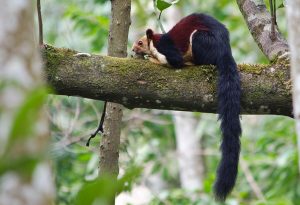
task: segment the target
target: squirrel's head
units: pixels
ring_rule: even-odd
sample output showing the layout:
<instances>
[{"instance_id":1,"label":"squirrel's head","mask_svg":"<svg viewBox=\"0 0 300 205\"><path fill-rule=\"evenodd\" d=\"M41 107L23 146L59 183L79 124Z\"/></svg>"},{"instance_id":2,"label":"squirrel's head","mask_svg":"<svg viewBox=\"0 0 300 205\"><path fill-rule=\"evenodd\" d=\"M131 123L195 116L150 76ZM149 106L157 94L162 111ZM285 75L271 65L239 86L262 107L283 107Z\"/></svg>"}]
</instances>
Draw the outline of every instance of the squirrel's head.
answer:
<instances>
[{"instance_id":1,"label":"squirrel's head","mask_svg":"<svg viewBox=\"0 0 300 205\"><path fill-rule=\"evenodd\" d=\"M139 40L135 41L132 47L132 50L135 54L144 56L145 55L149 55L151 54L150 49L150 43L153 39L153 34L154 36L153 30L149 29L146 30L146 35L140 38Z\"/></svg>"}]
</instances>

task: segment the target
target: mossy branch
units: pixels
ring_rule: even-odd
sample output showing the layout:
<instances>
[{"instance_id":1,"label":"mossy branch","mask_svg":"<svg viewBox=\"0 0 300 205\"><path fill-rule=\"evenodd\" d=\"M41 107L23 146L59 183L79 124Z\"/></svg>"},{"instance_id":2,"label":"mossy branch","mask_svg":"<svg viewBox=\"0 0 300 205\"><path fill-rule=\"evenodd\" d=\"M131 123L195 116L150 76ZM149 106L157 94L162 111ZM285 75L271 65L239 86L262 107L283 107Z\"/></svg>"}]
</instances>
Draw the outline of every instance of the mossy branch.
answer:
<instances>
[{"instance_id":1,"label":"mossy branch","mask_svg":"<svg viewBox=\"0 0 300 205\"><path fill-rule=\"evenodd\" d=\"M96 55L91 55L90 57L74 56L77 52L69 49L55 48L47 45L43 52L46 73L48 81L53 87L57 94L62 95L76 96L119 103L128 108L142 108L176 110L195 111L211 113L216 113L217 103L216 91L217 77L217 70L212 66L190 66L183 69L179 69L175 70L171 68L160 66L144 60L118 58ZM289 63L281 62L277 64L263 65L253 65L241 64L238 66L241 74L242 86L242 114L270 114L292 116L292 99L291 92Z\"/></svg>"}]
</instances>

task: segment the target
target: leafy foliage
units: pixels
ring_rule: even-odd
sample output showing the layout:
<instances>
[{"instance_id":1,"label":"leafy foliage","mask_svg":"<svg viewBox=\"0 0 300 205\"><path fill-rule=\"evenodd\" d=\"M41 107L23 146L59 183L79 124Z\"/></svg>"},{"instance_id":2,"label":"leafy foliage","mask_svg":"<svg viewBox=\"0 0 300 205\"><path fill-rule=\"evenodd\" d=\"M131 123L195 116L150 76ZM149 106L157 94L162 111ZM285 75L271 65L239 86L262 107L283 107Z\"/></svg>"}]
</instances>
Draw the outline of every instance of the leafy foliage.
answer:
<instances>
[{"instance_id":1,"label":"leafy foliage","mask_svg":"<svg viewBox=\"0 0 300 205\"><path fill-rule=\"evenodd\" d=\"M43 156L36 156L36 154L25 150L22 146L26 146L31 141L37 130L38 121L40 118L41 111L46 99L49 90L43 86L39 86L31 90L27 90L22 103L15 112L10 129L10 132L7 137L7 141L2 139L1 141L6 143L4 144L0 160L0 175L5 173L9 171L17 172L22 175L27 177L31 177L33 172ZM17 83L18 82L4 81L0 84L0 91L5 88L9 91L9 87L15 87L14 89L21 89ZM0 110L3 109L1 105Z\"/></svg>"},{"instance_id":2,"label":"leafy foliage","mask_svg":"<svg viewBox=\"0 0 300 205\"><path fill-rule=\"evenodd\" d=\"M179 2L181 0L174 0L170 1L162 0L153 0L155 5L158 10L162 12L164 10L175 4Z\"/></svg>"},{"instance_id":3,"label":"leafy foliage","mask_svg":"<svg viewBox=\"0 0 300 205\"><path fill-rule=\"evenodd\" d=\"M116 182L115 178L108 175L106 176L101 176L98 178L90 182L85 183L80 190L75 200L75 205L81 205L83 204L90 205L94 204L107 205L111 204L114 200L115 196L115 193L119 193L122 191L130 191L133 181L136 177L140 175L141 169L136 167L132 167L131 169L127 170L125 174L119 179Z\"/></svg>"},{"instance_id":4,"label":"leafy foliage","mask_svg":"<svg viewBox=\"0 0 300 205\"><path fill-rule=\"evenodd\" d=\"M74 29L77 29L81 31L84 35L85 36L91 38L91 50L94 51L99 51L103 48L106 41L106 38L108 34L109 18L106 16L101 15L97 15L94 13L90 11L85 11L78 7L78 5L71 5L73 6L69 6L65 13L65 16L71 19L74 23ZM99 1L101 2L96 2L99 3L105 3L105 1Z\"/></svg>"},{"instance_id":5,"label":"leafy foliage","mask_svg":"<svg viewBox=\"0 0 300 205\"><path fill-rule=\"evenodd\" d=\"M161 11L162 11L168 8L173 4L168 2L167 2L163 0L157 0L156 3L156 7Z\"/></svg>"},{"instance_id":6,"label":"leafy foliage","mask_svg":"<svg viewBox=\"0 0 300 205\"><path fill-rule=\"evenodd\" d=\"M10 132L8 147L12 146L11 144L18 140L26 140L27 137L31 137L31 136L33 132L34 126L33 122L37 121L40 110L44 103L48 92L47 93L48 90L43 87L32 90L30 93L29 92L24 102L20 108L19 109L15 117L15 119L11 129L11 134Z\"/></svg>"}]
</instances>

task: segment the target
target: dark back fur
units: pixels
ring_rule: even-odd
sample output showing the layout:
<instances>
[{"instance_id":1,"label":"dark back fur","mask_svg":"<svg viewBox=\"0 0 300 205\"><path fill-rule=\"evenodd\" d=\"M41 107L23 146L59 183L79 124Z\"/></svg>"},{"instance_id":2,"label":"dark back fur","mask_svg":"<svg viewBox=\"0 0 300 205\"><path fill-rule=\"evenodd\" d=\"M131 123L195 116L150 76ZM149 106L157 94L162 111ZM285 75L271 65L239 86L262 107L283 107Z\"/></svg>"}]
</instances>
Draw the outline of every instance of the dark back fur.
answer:
<instances>
[{"instance_id":1,"label":"dark back fur","mask_svg":"<svg viewBox=\"0 0 300 205\"><path fill-rule=\"evenodd\" d=\"M236 64L232 56L229 40L229 34L225 26L212 17L204 14L191 14L193 22L197 22L202 25L193 36L192 43L192 51L194 63L197 65L204 65L209 64L216 65L219 72L218 81L218 108L219 118L221 122L222 140L221 148L222 158L218 168L216 181L214 187L215 195L217 200L224 201L233 188L237 177L240 148L240 141L241 129L239 117L240 111L240 97L241 93L240 84L240 80ZM183 67L183 61L181 52L177 45L181 43L174 43L177 39L171 37L175 34L170 35L168 32L161 37L157 45L158 51L165 55L170 65L174 67ZM188 26L188 21L186 21L184 26L180 24L181 28ZM180 44L185 44L186 38L184 38L184 42ZM200 20L199 21L195 21L195 18ZM188 33L193 31L187 30Z\"/></svg>"},{"instance_id":2,"label":"dark back fur","mask_svg":"<svg viewBox=\"0 0 300 205\"><path fill-rule=\"evenodd\" d=\"M155 46L158 51L166 56L168 62L171 66L175 68L179 68L183 66L184 64L182 55L180 51L174 44L172 39L171 39L169 35L165 34L163 34L156 45Z\"/></svg>"}]
</instances>

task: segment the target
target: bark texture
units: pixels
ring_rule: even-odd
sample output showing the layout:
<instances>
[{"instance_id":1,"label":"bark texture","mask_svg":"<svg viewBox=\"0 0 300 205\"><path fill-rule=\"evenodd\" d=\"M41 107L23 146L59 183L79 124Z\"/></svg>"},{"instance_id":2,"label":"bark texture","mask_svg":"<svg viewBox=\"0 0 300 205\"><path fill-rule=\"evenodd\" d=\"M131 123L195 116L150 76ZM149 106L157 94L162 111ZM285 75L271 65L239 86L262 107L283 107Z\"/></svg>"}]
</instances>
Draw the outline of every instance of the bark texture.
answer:
<instances>
[{"instance_id":1,"label":"bark texture","mask_svg":"<svg viewBox=\"0 0 300 205\"><path fill-rule=\"evenodd\" d=\"M107 102L106 117L104 123L104 133L102 139L100 143L100 167L99 174L108 174L113 175L116 177L118 176L119 168L118 163L121 126L123 111L122 113L123 105L111 102ZM118 57L127 57L127 50L128 34L130 23L130 16L131 0L111 0L111 14L112 14L110 26L108 48L108 55Z\"/></svg>"},{"instance_id":2,"label":"bark texture","mask_svg":"<svg viewBox=\"0 0 300 205\"><path fill-rule=\"evenodd\" d=\"M270 13L268 12L265 4L263 0L237 0L238 5L243 16L254 39L262 51L266 56L269 60L273 61L278 57L284 55L289 50L288 45L286 41L283 37L279 31L277 26L275 26L275 39L272 39L271 30L272 21Z\"/></svg>"},{"instance_id":3,"label":"bark texture","mask_svg":"<svg viewBox=\"0 0 300 205\"><path fill-rule=\"evenodd\" d=\"M44 156L46 151L49 137L48 128L48 124L46 114L42 108L45 99L47 95L45 89L43 89L42 68L41 60L33 36L34 31L32 1L28 0L22 1L1 1L0 14L0 66L0 149L0 205L14 205L18 204L27 205L52 205L54 202L54 187L52 179L50 166Z\"/></svg>"},{"instance_id":4,"label":"bark texture","mask_svg":"<svg viewBox=\"0 0 300 205\"><path fill-rule=\"evenodd\" d=\"M216 113L217 103L216 91L217 77L217 70L212 66L190 66L183 69L174 70L168 67L160 66L144 60L117 58L94 55L90 57L77 57L73 55L77 52L67 49L59 49L47 46L44 52L44 58L46 65L46 71L48 80L55 90L57 94L64 95L77 96L120 103L129 108L143 108L194 111ZM292 116L292 100L289 64L280 63L267 65L252 65L242 64L238 65L240 71L242 84L242 114L270 114Z\"/></svg>"},{"instance_id":5,"label":"bark texture","mask_svg":"<svg viewBox=\"0 0 300 205\"><path fill-rule=\"evenodd\" d=\"M289 41L291 52L291 69L293 85L293 99L294 111L294 115L296 122L296 128L298 139L298 151L299 155L298 159L299 171L300 173L300 65L300 37L299 39L300 31L299 23L300 21L300 2L298 1L289 1L289 3L287 7L288 21Z\"/></svg>"}]
</instances>

